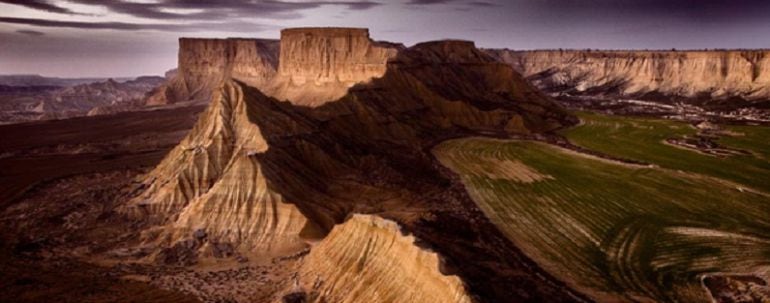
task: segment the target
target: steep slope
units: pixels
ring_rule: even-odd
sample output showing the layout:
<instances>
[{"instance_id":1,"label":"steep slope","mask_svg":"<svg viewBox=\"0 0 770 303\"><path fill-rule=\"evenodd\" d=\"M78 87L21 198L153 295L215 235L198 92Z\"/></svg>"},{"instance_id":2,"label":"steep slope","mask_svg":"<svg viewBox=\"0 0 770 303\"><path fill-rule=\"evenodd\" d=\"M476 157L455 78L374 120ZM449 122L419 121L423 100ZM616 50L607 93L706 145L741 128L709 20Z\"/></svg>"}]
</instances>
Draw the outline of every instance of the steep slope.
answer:
<instances>
[{"instance_id":1,"label":"steep slope","mask_svg":"<svg viewBox=\"0 0 770 303\"><path fill-rule=\"evenodd\" d=\"M414 236L404 235L397 223L374 216L356 214L342 224L335 227L326 238L313 248L305 258L299 274L299 286L308 292L310 302L382 302L467 303L471 302L460 279L455 276L446 276L441 273L439 257L434 253L418 247Z\"/></svg>"},{"instance_id":2,"label":"steep slope","mask_svg":"<svg viewBox=\"0 0 770 303\"><path fill-rule=\"evenodd\" d=\"M275 253L274 246L285 252L299 249L298 243L325 235L352 213L375 213L398 224L446 259L445 273L459 275L473 294L485 302L502 302L526 300L572 301L580 298L535 267L490 223L469 197L457 179L430 154L430 147L444 139L471 135L510 136L534 136L576 123L575 119L533 88L510 67L495 60L465 41L440 41L419 44L399 52L387 62L383 76L354 85L339 99L308 105L302 100L280 101L241 81L227 80L216 92L209 108L187 138L152 172L145 177L142 193L125 207L127 211L157 227L145 229L145 241L176 246L205 233L206 241L231 243L240 253L262 255ZM345 79L333 73L348 73L347 68L328 68L330 79ZM388 292L410 292L402 285L389 285ZM334 275L309 263L304 270ZM338 293L329 295L349 298L348 294Z\"/></svg>"},{"instance_id":3,"label":"steep slope","mask_svg":"<svg viewBox=\"0 0 770 303\"><path fill-rule=\"evenodd\" d=\"M701 103L710 99L722 99L735 98L752 101L764 101L770 98L770 51L760 50L696 51L535 51L487 50L490 54L511 65L529 79L538 87L547 91L591 95L604 95L612 97L626 97L648 99L680 100Z\"/></svg>"},{"instance_id":4,"label":"steep slope","mask_svg":"<svg viewBox=\"0 0 770 303\"><path fill-rule=\"evenodd\" d=\"M214 94L212 102L188 135L147 178L151 184L141 196L134 200L136 207L133 211L136 215L148 214L157 220L168 223L160 232L160 236L153 236L149 239L167 245L192 237L195 232L205 233L211 241L237 244L244 253L252 252L273 253L302 248L303 244L298 238L307 221L292 204L288 204L267 185L260 164L254 156L268 149L259 126L252 120L259 116L281 119L280 114L275 114L265 108L249 107L244 98L240 85L229 81ZM288 119L282 119L287 122L281 125L289 129L296 125Z\"/></svg>"}]
</instances>

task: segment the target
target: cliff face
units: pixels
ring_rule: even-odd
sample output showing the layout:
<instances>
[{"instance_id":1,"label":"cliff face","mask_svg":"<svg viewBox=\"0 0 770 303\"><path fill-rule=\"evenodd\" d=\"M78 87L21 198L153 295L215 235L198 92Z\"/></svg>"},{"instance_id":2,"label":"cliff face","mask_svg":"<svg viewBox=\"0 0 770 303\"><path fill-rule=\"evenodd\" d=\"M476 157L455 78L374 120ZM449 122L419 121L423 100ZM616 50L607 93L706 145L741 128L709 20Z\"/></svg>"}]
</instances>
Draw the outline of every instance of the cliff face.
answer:
<instances>
[{"instance_id":1,"label":"cliff face","mask_svg":"<svg viewBox=\"0 0 770 303\"><path fill-rule=\"evenodd\" d=\"M228 78L215 91L210 105L190 134L142 181L136 197L122 210L152 225L145 230L145 241L168 247L205 233L208 241L230 244L241 252L261 256L300 250L305 241L325 236L352 213L373 213L397 222L447 260L447 273L455 274L467 282L472 293L490 302L531 299L568 300L572 294L542 276L518 254L516 248L486 219L464 190L428 151L431 145L446 138L477 135L522 136L549 132L577 121L528 84L517 72L464 41L439 41L420 44L397 52L386 64L382 75L362 82L355 75L371 76L359 64L320 64L302 77L314 80L294 88L301 89L328 81L337 84L353 79L357 83L338 98L315 103L277 99L269 95L270 91ZM304 271L299 272L306 287L318 275L343 284L317 287L322 295L339 300L370 299L374 302L435 300L466 301L456 284L435 271L432 257L411 248L411 238L402 238L376 224L372 227L352 227L351 239L335 236L312 249ZM431 281L408 283L394 282L353 293L348 291L358 279L375 282L404 278L388 267L409 265L427 270L419 275ZM344 273L323 264L315 249L329 255L341 245L350 251L334 255L339 261L359 260L371 268L347 268ZM360 254L368 250L359 241L372 242L379 250L418 257L416 264L390 258L386 253L364 259ZM409 287L447 289L446 295L427 291L428 297L419 297ZM532 286L526 296L509 286L523 284ZM316 41L313 35L306 35L297 45ZM336 29L327 34L318 32L322 37L337 37ZM312 62L298 53L295 62ZM464 262L484 255L485 262ZM339 45L355 45L352 37ZM291 75L277 75L276 79L290 79ZM393 295L397 297L377 297L376 293ZM340 47L328 48L334 55ZM304 52L316 59L319 54Z\"/></svg>"},{"instance_id":2,"label":"cliff face","mask_svg":"<svg viewBox=\"0 0 770 303\"><path fill-rule=\"evenodd\" d=\"M355 214L343 224L335 226L326 238L313 248L304 261L299 272L299 279L302 289L309 293L309 302L374 302L393 303L398 302L455 303L470 303L471 299L466 293L462 281L456 276L445 275L441 273L439 256L435 253L417 246L415 236L404 235L397 223L374 216Z\"/></svg>"},{"instance_id":3,"label":"cliff face","mask_svg":"<svg viewBox=\"0 0 770 303\"><path fill-rule=\"evenodd\" d=\"M211 92L226 78L237 79L256 87L262 87L275 76L278 63L279 41L263 39L240 39L236 38L222 39L212 39L180 38L179 43L178 70L172 79L147 100L147 105L160 105L191 101L208 101L211 96Z\"/></svg>"},{"instance_id":4,"label":"cliff face","mask_svg":"<svg viewBox=\"0 0 770 303\"><path fill-rule=\"evenodd\" d=\"M146 101L148 105L159 105L190 101L207 101L218 84L225 79L234 79L260 89L267 95L301 105L316 106L341 97L355 84L366 82L385 73L387 60L394 57L402 46L394 44L376 42L371 40L367 29L339 28L296 28L281 31L281 41L258 39L208 39L180 38L178 74Z\"/></svg>"},{"instance_id":5,"label":"cliff face","mask_svg":"<svg viewBox=\"0 0 770 303\"><path fill-rule=\"evenodd\" d=\"M296 28L281 30L281 47L278 76L268 94L278 99L289 100L294 104L316 106L339 98L345 95L347 89L358 83L363 83L385 74L387 61L396 55L401 46L393 44L375 42L370 39L368 29L344 28Z\"/></svg>"},{"instance_id":6,"label":"cliff face","mask_svg":"<svg viewBox=\"0 0 770 303\"><path fill-rule=\"evenodd\" d=\"M654 96L681 99L725 99L731 97L737 97L748 100L762 100L770 99L770 51L759 50L755 51L525 51L487 50L490 54L509 64L531 80L533 84L546 91L579 94L636 97Z\"/></svg>"},{"instance_id":7,"label":"cliff face","mask_svg":"<svg viewBox=\"0 0 770 303\"><path fill-rule=\"evenodd\" d=\"M385 62L397 54L397 49L393 45L371 41L368 29L333 28L294 28L282 30L281 35L281 46L279 74L290 79L293 83L300 84L307 82L323 83L334 82L353 83L383 75L386 69Z\"/></svg>"}]
</instances>

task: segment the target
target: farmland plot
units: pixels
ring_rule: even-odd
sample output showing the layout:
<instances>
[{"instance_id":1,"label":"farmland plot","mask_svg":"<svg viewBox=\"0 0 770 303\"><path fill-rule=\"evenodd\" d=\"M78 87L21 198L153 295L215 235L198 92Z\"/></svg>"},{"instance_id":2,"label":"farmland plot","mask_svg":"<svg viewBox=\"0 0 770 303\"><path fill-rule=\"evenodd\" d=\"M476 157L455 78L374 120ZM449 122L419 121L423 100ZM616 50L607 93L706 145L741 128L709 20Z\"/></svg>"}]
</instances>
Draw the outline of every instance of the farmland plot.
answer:
<instances>
[{"instance_id":1,"label":"farmland plot","mask_svg":"<svg viewBox=\"0 0 770 303\"><path fill-rule=\"evenodd\" d=\"M634 301L705 302L711 300L709 291L701 281L709 275L726 274L746 275L766 279L770 273L770 195L743 187L764 188L768 185L755 180L768 180L767 164L764 160L746 157L739 159L723 159L668 147L659 143L661 128L669 129L668 134L691 131L683 124L637 124L642 130L619 125L617 130L601 121L592 131L605 131L605 142L585 145L622 156L657 163L660 167L629 165L588 156L543 143L527 141L508 141L480 138L470 138L447 141L436 147L434 152L441 162L459 175L472 197L490 219L521 249L548 272L599 301ZM628 147L613 146L626 141L613 137L636 136L646 136L641 143ZM739 171L725 174L706 174L717 167L714 161L725 161L732 167L722 163L722 169ZM581 143L589 142L588 129L577 131ZM751 163L766 163L755 168ZM709 159L700 166L702 159Z\"/></svg>"}]
</instances>

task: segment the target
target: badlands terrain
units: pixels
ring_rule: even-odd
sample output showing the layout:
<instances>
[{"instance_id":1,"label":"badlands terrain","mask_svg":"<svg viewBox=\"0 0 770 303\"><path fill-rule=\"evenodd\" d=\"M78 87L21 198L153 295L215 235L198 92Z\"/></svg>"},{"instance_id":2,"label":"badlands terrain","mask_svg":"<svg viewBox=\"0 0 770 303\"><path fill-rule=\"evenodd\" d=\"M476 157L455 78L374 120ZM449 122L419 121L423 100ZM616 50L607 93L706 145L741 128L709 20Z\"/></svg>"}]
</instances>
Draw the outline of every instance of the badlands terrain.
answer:
<instances>
[{"instance_id":1,"label":"badlands terrain","mask_svg":"<svg viewBox=\"0 0 770 303\"><path fill-rule=\"evenodd\" d=\"M85 117L2 125L0 133L0 302L734 302L765 302L770 299L770 220L770 150L767 117L770 71L763 51L637 52L481 50L469 41L448 40L425 42L410 46L372 40L365 28L298 28L282 30L280 40L180 38L178 69L163 81L150 81L126 93L116 80L51 89L48 93L108 91L102 102L69 102ZM113 107L129 99L133 106Z\"/></svg>"},{"instance_id":2,"label":"badlands terrain","mask_svg":"<svg viewBox=\"0 0 770 303\"><path fill-rule=\"evenodd\" d=\"M38 76L0 76L0 124L6 124L44 120L63 119L75 117L100 115L120 112L141 110L146 107L146 100L149 95L154 94L154 90L165 81L162 77L149 76L132 79L72 79L46 78Z\"/></svg>"}]
</instances>

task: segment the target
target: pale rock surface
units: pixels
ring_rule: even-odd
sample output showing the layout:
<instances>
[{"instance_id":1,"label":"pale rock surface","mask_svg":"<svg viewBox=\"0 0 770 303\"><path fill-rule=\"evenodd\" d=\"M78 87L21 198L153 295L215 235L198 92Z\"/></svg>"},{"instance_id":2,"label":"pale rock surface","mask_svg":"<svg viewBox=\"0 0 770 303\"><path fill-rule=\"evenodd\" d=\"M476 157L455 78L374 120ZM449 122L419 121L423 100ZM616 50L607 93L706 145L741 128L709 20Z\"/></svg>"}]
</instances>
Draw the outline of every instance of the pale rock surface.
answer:
<instances>
[{"instance_id":1,"label":"pale rock surface","mask_svg":"<svg viewBox=\"0 0 770 303\"><path fill-rule=\"evenodd\" d=\"M639 96L649 93L686 98L700 98L705 97L718 98L739 97L747 100L770 99L770 51L763 50L691 51L562 51L530 51L486 50L490 54L511 65L541 89L580 92L591 90L608 91L608 95Z\"/></svg>"},{"instance_id":2,"label":"pale rock surface","mask_svg":"<svg viewBox=\"0 0 770 303\"><path fill-rule=\"evenodd\" d=\"M287 100L297 105L317 106L344 96L350 87L384 75L387 68L387 61L395 56L403 46L384 42L376 42L370 39L368 29L350 28L295 28L282 30L280 40L231 38L221 39L181 38L179 42L179 60L177 74L147 100L147 105L162 105L189 101L206 102L219 83L226 79L234 79L261 90L266 94L281 100Z\"/></svg>"},{"instance_id":3,"label":"pale rock surface","mask_svg":"<svg viewBox=\"0 0 770 303\"><path fill-rule=\"evenodd\" d=\"M358 28L293 28L282 30L278 75L266 91L267 94L281 100L288 100L296 105L317 106L329 101L335 100L345 95L350 87L359 83L364 83L374 78L381 77L387 69L387 61L396 56L401 46L395 44L376 42L370 39L368 29Z\"/></svg>"},{"instance_id":4,"label":"pale rock surface","mask_svg":"<svg viewBox=\"0 0 770 303\"><path fill-rule=\"evenodd\" d=\"M189 38L179 38L178 68L176 72L171 74L172 78L152 96L146 100L147 105L163 105L188 101L206 102L210 99L212 91L216 89L223 80L230 78L244 82L255 87L262 87L275 76L277 70L279 42L277 40L232 38L224 39Z\"/></svg>"},{"instance_id":5,"label":"pale rock surface","mask_svg":"<svg viewBox=\"0 0 770 303\"><path fill-rule=\"evenodd\" d=\"M328 236L313 248L305 258L299 274L300 285L309 292L310 302L337 302L342 303L365 302L379 303L394 302L419 302L430 303L471 302L460 279L456 276L443 274L440 269L440 260L438 254L417 245L415 236L405 235L397 223L372 215L355 214L344 223L335 226Z\"/></svg>"}]
</instances>

